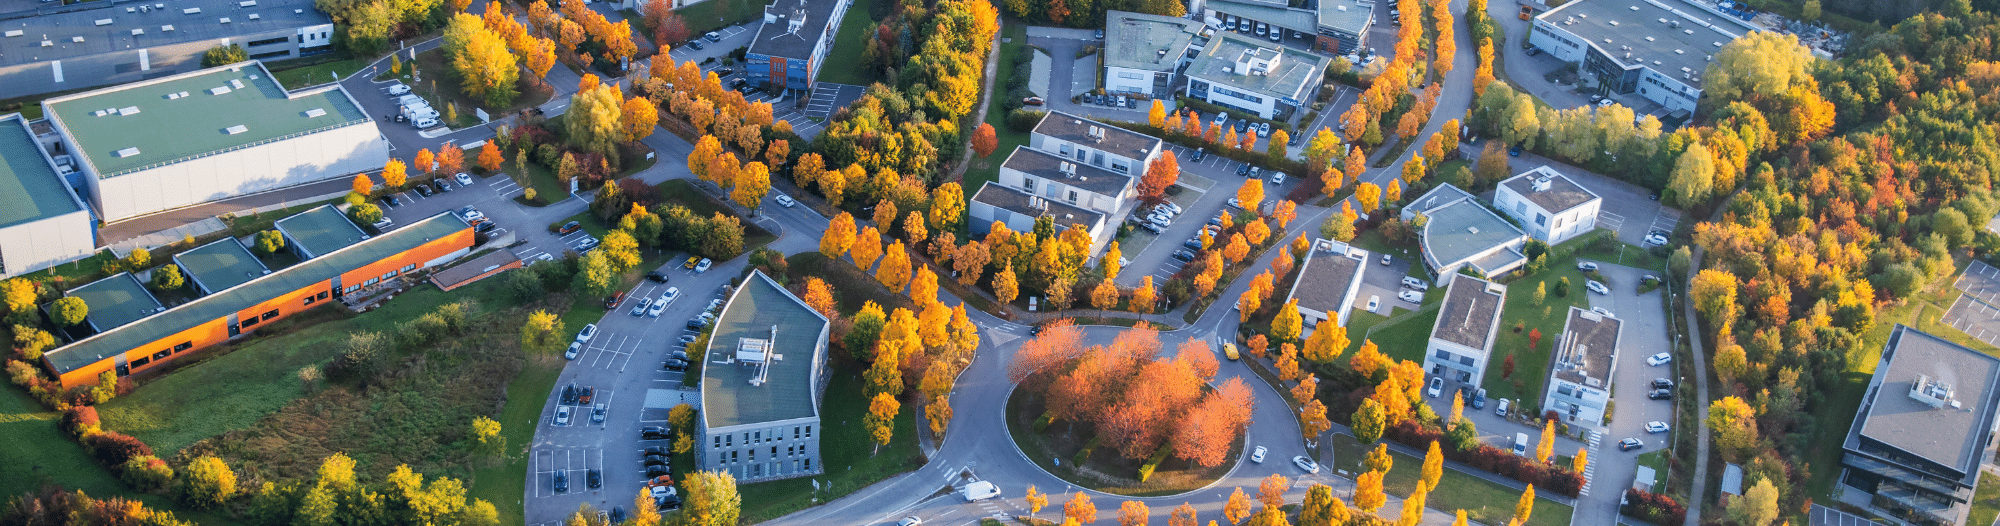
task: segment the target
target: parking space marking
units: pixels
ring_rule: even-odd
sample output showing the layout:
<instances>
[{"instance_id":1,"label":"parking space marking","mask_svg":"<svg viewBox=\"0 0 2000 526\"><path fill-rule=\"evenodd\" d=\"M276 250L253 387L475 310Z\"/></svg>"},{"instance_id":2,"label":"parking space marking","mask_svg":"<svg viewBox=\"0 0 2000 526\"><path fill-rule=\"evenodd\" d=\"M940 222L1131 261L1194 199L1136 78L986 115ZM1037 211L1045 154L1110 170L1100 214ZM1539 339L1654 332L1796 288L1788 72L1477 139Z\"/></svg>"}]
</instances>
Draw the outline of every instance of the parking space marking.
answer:
<instances>
[{"instance_id":1,"label":"parking space marking","mask_svg":"<svg viewBox=\"0 0 2000 526\"><path fill-rule=\"evenodd\" d=\"M1598 218L1598 223L1607 227L1615 232L1621 231L1625 220L1624 216L1614 213L1606 211L1600 211Z\"/></svg>"},{"instance_id":2,"label":"parking space marking","mask_svg":"<svg viewBox=\"0 0 2000 526\"><path fill-rule=\"evenodd\" d=\"M566 447L544 447L534 449L533 463L535 472L535 497L542 498L578 493L585 493L589 491L585 477L588 470L595 466L602 468L602 452L594 448ZM559 471L567 476L567 491L559 493L554 490L554 477Z\"/></svg>"}]
</instances>

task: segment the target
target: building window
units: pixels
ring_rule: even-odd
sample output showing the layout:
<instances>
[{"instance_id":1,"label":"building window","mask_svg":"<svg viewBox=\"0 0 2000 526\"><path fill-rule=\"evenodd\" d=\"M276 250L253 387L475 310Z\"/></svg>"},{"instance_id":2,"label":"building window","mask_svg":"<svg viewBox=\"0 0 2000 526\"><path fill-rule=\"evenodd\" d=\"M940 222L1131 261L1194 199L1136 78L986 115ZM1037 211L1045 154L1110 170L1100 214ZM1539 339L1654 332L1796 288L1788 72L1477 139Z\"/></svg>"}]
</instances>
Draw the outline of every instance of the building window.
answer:
<instances>
[{"instance_id":1,"label":"building window","mask_svg":"<svg viewBox=\"0 0 2000 526\"><path fill-rule=\"evenodd\" d=\"M1059 148L1059 153L1064 156L1070 155L1072 151L1071 145L1067 143L1062 143Z\"/></svg>"},{"instance_id":2,"label":"building window","mask_svg":"<svg viewBox=\"0 0 2000 526\"><path fill-rule=\"evenodd\" d=\"M401 270L403 272L408 272L413 270L417 268L417 265L413 264L405 265Z\"/></svg>"},{"instance_id":3,"label":"building window","mask_svg":"<svg viewBox=\"0 0 2000 526\"><path fill-rule=\"evenodd\" d=\"M364 282L363 286L372 286L378 283L381 280L377 278L369 278Z\"/></svg>"},{"instance_id":4,"label":"building window","mask_svg":"<svg viewBox=\"0 0 2000 526\"><path fill-rule=\"evenodd\" d=\"M1027 177L1023 177L1023 187L1025 192L1032 194L1035 190L1036 179Z\"/></svg>"},{"instance_id":5,"label":"building window","mask_svg":"<svg viewBox=\"0 0 2000 526\"><path fill-rule=\"evenodd\" d=\"M807 456L804 460L804 470L808 471L812 470L812 458Z\"/></svg>"},{"instance_id":6,"label":"building window","mask_svg":"<svg viewBox=\"0 0 2000 526\"><path fill-rule=\"evenodd\" d=\"M1450 359L1451 355L1449 352L1441 349L1435 351L1435 357L1442 360L1446 360Z\"/></svg>"},{"instance_id":7,"label":"building window","mask_svg":"<svg viewBox=\"0 0 2000 526\"><path fill-rule=\"evenodd\" d=\"M1072 189L1068 191L1068 201L1072 203L1076 203L1078 201L1079 195L1077 191Z\"/></svg>"},{"instance_id":8,"label":"building window","mask_svg":"<svg viewBox=\"0 0 2000 526\"><path fill-rule=\"evenodd\" d=\"M727 453L718 453L717 464L722 464L727 463L728 457Z\"/></svg>"},{"instance_id":9,"label":"building window","mask_svg":"<svg viewBox=\"0 0 2000 526\"><path fill-rule=\"evenodd\" d=\"M804 430L804 434L805 438L812 438L812 425L807 425Z\"/></svg>"},{"instance_id":10,"label":"building window","mask_svg":"<svg viewBox=\"0 0 2000 526\"><path fill-rule=\"evenodd\" d=\"M279 315L279 310L274 309L261 315L261 319L265 321L271 320Z\"/></svg>"},{"instance_id":11,"label":"building window","mask_svg":"<svg viewBox=\"0 0 2000 526\"><path fill-rule=\"evenodd\" d=\"M1129 166L1124 163L1113 163L1112 168L1122 173L1127 173L1129 170Z\"/></svg>"},{"instance_id":12,"label":"building window","mask_svg":"<svg viewBox=\"0 0 2000 526\"><path fill-rule=\"evenodd\" d=\"M260 319L256 317L251 317L246 319L245 319L240 322L240 327L244 328L248 328L258 323Z\"/></svg>"},{"instance_id":13,"label":"building window","mask_svg":"<svg viewBox=\"0 0 2000 526\"><path fill-rule=\"evenodd\" d=\"M171 355L172 352L165 350L154 353L151 358L156 360L165 359Z\"/></svg>"},{"instance_id":14,"label":"building window","mask_svg":"<svg viewBox=\"0 0 2000 526\"><path fill-rule=\"evenodd\" d=\"M278 38L274 38L261 40L251 41L247 43L247 46L252 47L282 43L288 39L279 36Z\"/></svg>"},{"instance_id":15,"label":"building window","mask_svg":"<svg viewBox=\"0 0 2000 526\"><path fill-rule=\"evenodd\" d=\"M303 305L308 306L312 305L316 301L314 296L308 295L303 298Z\"/></svg>"},{"instance_id":16,"label":"building window","mask_svg":"<svg viewBox=\"0 0 2000 526\"><path fill-rule=\"evenodd\" d=\"M319 300L324 300L328 299L329 295L329 291L322 291L317 294L316 298Z\"/></svg>"},{"instance_id":17,"label":"building window","mask_svg":"<svg viewBox=\"0 0 2000 526\"><path fill-rule=\"evenodd\" d=\"M1466 366L1470 366L1474 365L1474 358L1466 356L1460 356L1459 360L1461 364Z\"/></svg>"},{"instance_id":18,"label":"building window","mask_svg":"<svg viewBox=\"0 0 2000 526\"><path fill-rule=\"evenodd\" d=\"M772 458L777 458L778 454L776 446L771 446L770 454Z\"/></svg>"},{"instance_id":19,"label":"building window","mask_svg":"<svg viewBox=\"0 0 2000 526\"><path fill-rule=\"evenodd\" d=\"M1525 202L1515 202L1515 208L1517 215L1526 215Z\"/></svg>"},{"instance_id":20,"label":"building window","mask_svg":"<svg viewBox=\"0 0 2000 526\"><path fill-rule=\"evenodd\" d=\"M1547 226L1547 216L1538 212L1535 216L1536 217L1535 221L1538 226Z\"/></svg>"},{"instance_id":21,"label":"building window","mask_svg":"<svg viewBox=\"0 0 2000 526\"><path fill-rule=\"evenodd\" d=\"M756 448L753 447L746 450L748 453L748 460L751 462L755 462L756 460L755 456Z\"/></svg>"},{"instance_id":22,"label":"building window","mask_svg":"<svg viewBox=\"0 0 2000 526\"><path fill-rule=\"evenodd\" d=\"M145 365L150 363L151 359L143 357L132 361L128 364L128 367L133 368L137 368Z\"/></svg>"},{"instance_id":23,"label":"building window","mask_svg":"<svg viewBox=\"0 0 2000 526\"><path fill-rule=\"evenodd\" d=\"M756 432L753 432L752 437L747 443L759 443L763 441L761 430Z\"/></svg>"},{"instance_id":24,"label":"building window","mask_svg":"<svg viewBox=\"0 0 2000 526\"><path fill-rule=\"evenodd\" d=\"M187 350L192 348L192 342L182 342L174 347L174 352L179 352Z\"/></svg>"},{"instance_id":25,"label":"building window","mask_svg":"<svg viewBox=\"0 0 2000 526\"><path fill-rule=\"evenodd\" d=\"M723 445L721 436L713 436L713 444L712 448L720 449Z\"/></svg>"},{"instance_id":26,"label":"building window","mask_svg":"<svg viewBox=\"0 0 2000 526\"><path fill-rule=\"evenodd\" d=\"M740 457L737 451L730 451L730 462L734 463L738 461Z\"/></svg>"},{"instance_id":27,"label":"building window","mask_svg":"<svg viewBox=\"0 0 2000 526\"><path fill-rule=\"evenodd\" d=\"M730 434L728 435L724 435L724 447L733 447L733 441L734 435Z\"/></svg>"},{"instance_id":28,"label":"building window","mask_svg":"<svg viewBox=\"0 0 2000 526\"><path fill-rule=\"evenodd\" d=\"M800 429L798 426L794 426L793 431L793 439L796 439L800 438Z\"/></svg>"}]
</instances>

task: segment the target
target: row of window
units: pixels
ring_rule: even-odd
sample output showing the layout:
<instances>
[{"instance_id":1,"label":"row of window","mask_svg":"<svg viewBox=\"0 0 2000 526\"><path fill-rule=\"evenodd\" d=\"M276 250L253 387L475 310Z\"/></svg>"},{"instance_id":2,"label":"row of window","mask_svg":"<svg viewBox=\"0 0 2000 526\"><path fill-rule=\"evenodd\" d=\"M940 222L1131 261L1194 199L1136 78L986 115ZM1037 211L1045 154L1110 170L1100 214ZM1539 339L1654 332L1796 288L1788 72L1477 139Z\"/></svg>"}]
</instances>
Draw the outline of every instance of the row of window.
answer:
<instances>
[{"instance_id":1,"label":"row of window","mask_svg":"<svg viewBox=\"0 0 2000 526\"><path fill-rule=\"evenodd\" d=\"M193 347L192 342L183 342L176 345L170 350L163 350L152 354L152 355L131 360L128 365L129 369L144 366L154 361L164 360L171 355L187 351ZM121 375L126 371L121 371Z\"/></svg>"},{"instance_id":2,"label":"row of window","mask_svg":"<svg viewBox=\"0 0 2000 526\"><path fill-rule=\"evenodd\" d=\"M751 431L741 433L743 443L748 444L755 444L783 440L784 433L782 428L774 428L767 433L763 431ZM733 447L736 440L736 434L726 433L712 436L713 443L712 447L718 449L728 447ZM791 426L791 439L795 440L812 438L812 424L802 426ZM775 454L775 445L772 452Z\"/></svg>"},{"instance_id":3,"label":"row of window","mask_svg":"<svg viewBox=\"0 0 2000 526\"><path fill-rule=\"evenodd\" d=\"M784 457L793 457L807 454L806 445L797 445L785 446ZM718 463L727 463L737 461L739 451L718 452ZM752 447L740 451L747 454L747 462L757 462L756 455L758 448ZM779 451L777 446L771 446L769 456L773 459L779 458Z\"/></svg>"},{"instance_id":4,"label":"row of window","mask_svg":"<svg viewBox=\"0 0 2000 526\"><path fill-rule=\"evenodd\" d=\"M753 479L757 478L761 478L768 475L773 476L780 474L780 468L784 465L781 463L769 464L769 470L765 469L767 464L757 464L750 466L745 478ZM793 460L791 464L791 472L797 473L812 470L812 465L811 457L800 460Z\"/></svg>"},{"instance_id":5,"label":"row of window","mask_svg":"<svg viewBox=\"0 0 2000 526\"><path fill-rule=\"evenodd\" d=\"M1263 97L1242 92L1220 86L1212 86L1211 89L1214 93L1239 99L1255 104L1261 104L1266 101Z\"/></svg>"},{"instance_id":6,"label":"row of window","mask_svg":"<svg viewBox=\"0 0 2000 526\"><path fill-rule=\"evenodd\" d=\"M1474 366L1475 359L1469 356L1461 356L1442 349L1435 350L1435 358L1446 363L1452 362L1454 357L1461 365L1468 366Z\"/></svg>"}]
</instances>

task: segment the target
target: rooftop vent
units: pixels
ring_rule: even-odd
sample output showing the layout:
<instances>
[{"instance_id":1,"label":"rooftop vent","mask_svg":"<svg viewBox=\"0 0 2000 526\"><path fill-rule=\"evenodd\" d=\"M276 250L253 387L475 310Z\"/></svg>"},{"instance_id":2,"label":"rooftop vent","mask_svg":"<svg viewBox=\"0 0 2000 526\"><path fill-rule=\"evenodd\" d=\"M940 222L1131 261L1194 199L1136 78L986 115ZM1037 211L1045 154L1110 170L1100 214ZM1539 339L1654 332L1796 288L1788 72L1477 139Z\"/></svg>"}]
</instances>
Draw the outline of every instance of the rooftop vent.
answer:
<instances>
[{"instance_id":1,"label":"rooftop vent","mask_svg":"<svg viewBox=\"0 0 2000 526\"><path fill-rule=\"evenodd\" d=\"M320 108L315 108L304 112L305 117L310 118L318 117L326 115L326 111Z\"/></svg>"},{"instance_id":2,"label":"rooftop vent","mask_svg":"<svg viewBox=\"0 0 2000 526\"><path fill-rule=\"evenodd\" d=\"M174 93L168 93L165 97L169 100L175 100L182 97L181 93L176 92Z\"/></svg>"},{"instance_id":3,"label":"rooftop vent","mask_svg":"<svg viewBox=\"0 0 2000 526\"><path fill-rule=\"evenodd\" d=\"M182 10L183 13L187 15L193 15L201 13L201 9L197 7L192 8L187 8Z\"/></svg>"},{"instance_id":4,"label":"rooftop vent","mask_svg":"<svg viewBox=\"0 0 2000 526\"><path fill-rule=\"evenodd\" d=\"M1530 187L1532 191L1537 192L1548 191L1552 186L1552 178L1545 176L1532 180Z\"/></svg>"},{"instance_id":5,"label":"rooftop vent","mask_svg":"<svg viewBox=\"0 0 2000 526\"><path fill-rule=\"evenodd\" d=\"M140 108L136 106L128 106L115 111L122 116L127 116L140 113Z\"/></svg>"},{"instance_id":6,"label":"rooftop vent","mask_svg":"<svg viewBox=\"0 0 2000 526\"><path fill-rule=\"evenodd\" d=\"M20 30L10 30L5 32L5 37L18 37L24 35L24 31Z\"/></svg>"},{"instance_id":7,"label":"rooftop vent","mask_svg":"<svg viewBox=\"0 0 2000 526\"><path fill-rule=\"evenodd\" d=\"M228 93L232 91L229 87L225 86L220 86L206 90L213 95L219 95Z\"/></svg>"},{"instance_id":8,"label":"rooftop vent","mask_svg":"<svg viewBox=\"0 0 2000 526\"><path fill-rule=\"evenodd\" d=\"M257 0L246 0L239 3L239 7L243 7L245 8L249 7L253 7L257 5Z\"/></svg>"},{"instance_id":9,"label":"rooftop vent","mask_svg":"<svg viewBox=\"0 0 2000 526\"><path fill-rule=\"evenodd\" d=\"M1647 40L1645 41L1652 42L1656 41L1656 38L1651 36L1649 36L1644 38Z\"/></svg>"},{"instance_id":10,"label":"rooftop vent","mask_svg":"<svg viewBox=\"0 0 2000 526\"><path fill-rule=\"evenodd\" d=\"M1958 408L1957 401L1953 400L1954 391L1952 385L1941 380L1934 380L1926 375L1919 374L1912 383L1909 397L1939 410L1949 403Z\"/></svg>"},{"instance_id":11,"label":"rooftop vent","mask_svg":"<svg viewBox=\"0 0 2000 526\"><path fill-rule=\"evenodd\" d=\"M174 25L162 25L160 29L164 32L170 32L175 30Z\"/></svg>"},{"instance_id":12,"label":"rooftop vent","mask_svg":"<svg viewBox=\"0 0 2000 526\"><path fill-rule=\"evenodd\" d=\"M1685 51L1681 49L1676 49L1675 52L1677 54L1685 54Z\"/></svg>"},{"instance_id":13,"label":"rooftop vent","mask_svg":"<svg viewBox=\"0 0 2000 526\"><path fill-rule=\"evenodd\" d=\"M1632 11L1638 11L1639 7L1635 5L1631 6L1628 8Z\"/></svg>"},{"instance_id":14,"label":"rooftop vent","mask_svg":"<svg viewBox=\"0 0 2000 526\"><path fill-rule=\"evenodd\" d=\"M1340 11L1344 12L1348 10L1346 5L1341 5L1336 7L1337 10Z\"/></svg>"},{"instance_id":15,"label":"rooftop vent","mask_svg":"<svg viewBox=\"0 0 2000 526\"><path fill-rule=\"evenodd\" d=\"M1059 164L1059 172L1066 177L1076 177L1076 164L1064 161Z\"/></svg>"},{"instance_id":16,"label":"rooftop vent","mask_svg":"<svg viewBox=\"0 0 2000 526\"><path fill-rule=\"evenodd\" d=\"M227 17L223 17L219 19L219 24L227 24L231 23L231 19Z\"/></svg>"},{"instance_id":17,"label":"rooftop vent","mask_svg":"<svg viewBox=\"0 0 2000 526\"><path fill-rule=\"evenodd\" d=\"M112 24L114 21L114 19L106 18L108 19L98 19L94 21L94 26L103 26Z\"/></svg>"},{"instance_id":18,"label":"rooftop vent","mask_svg":"<svg viewBox=\"0 0 2000 526\"><path fill-rule=\"evenodd\" d=\"M1047 211L1047 201L1040 197L1030 197L1029 207L1036 210Z\"/></svg>"},{"instance_id":19,"label":"rooftop vent","mask_svg":"<svg viewBox=\"0 0 2000 526\"><path fill-rule=\"evenodd\" d=\"M1619 22L1615 21L1609 21L1608 23L1612 26L1616 26L1620 25Z\"/></svg>"},{"instance_id":20,"label":"rooftop vent","mask_svg":"<svg viewBox=\"0 0 2000 526\"><path fill-rule=\"evenodd\" d=\"M131 35L135 36L144 35L144 28L136 28L131 30Z\"/></svg>"},{"instance_id":21,"label":"rooftop vent","mask_svg":"<svg viewBox=\"0 0 2000 526\"><path fill-rule=\"evenodd\" d=\"M1332 253L1335 249L1335 245L1331 240L1321 239L1316 242L1316 247L1319 251Z\"/></svg>"},{"instance_id":22,"label":"rooftop vent","mask_svg":"<svg viewBox=\"0 0 2000 526\"><path fill-rule=\"evenodd\" d=\"M243 125L236 125L227 128L224 130L226 134L232 135L241 134L247 132L247 127Z\"/></svg>"},{"instance_id":23,"label":"rooftop vent","mask_svg":"<svg viewBox=\"0 0 2000 526\"><path fill-rule=\"evenodd\" d=\"M257 20L261 19L260 14L253 13L246 16L250 20Z\"/></svg>"},{"instance_id":24,"label":"rooftop vent","mask_svg":"<svg viewBox=\"0 0 2000 526\"><path fill-rule=\"evenodd\" d=\"M294 12L296 14L303 14L303 9L295 9Z\"/></svg>"},{"instance_id":25,"label":"rooftop vent","mask_svg":"<svg viewBox=\"0 0 2000 526\"><path fill-rule=\"evenodd\" d=\"M82 36L72 36L72 42L76 43L80 43L85 42L85 38Z\"/></svg>"},{"instance_id":26,"label":"rooftop vent","mask_svg":"<svg viewBox=\"0 0 2000 526\"><path fill-rule=\"evenodd\" d=\"M126 7L126 12L129 13L133 13L137 12L137 8L135 7Z\"/></svg>"},{"instance_id":27,"label":"rooftop vent","mask_svg":"<svg viewBox=\"0 0 2000 526\"><path fill-rule=\"evenodd\" d=\"M1687 34L1692 35L1694 32L1690 29L1684 29L1684 33Z\"/></svg>"},{"instance_id":28,"label":"rooftop vent","mask_svg":"<svg viewBox=\"0 0 2000 526\"><path fill-rule=\"evenodd\" d=\"M1475 226L1468 226L1467 231L1472 234L1480 234L1479 229Z\"/></svg>"},{"instance_id":29,"label":"rooftop vent","mask_svg":"<svg viewBox=\"0 0 2000 526\"><path fill-rule=\"evenodd\" d=\"M228 82L232 87L236 89L240 89L244 88L243 82L239 79L232 79Z\"/></svg>"},{"instance_id":30,"label":"rooftop vent","mask_svg":"<svg viewBox=\"0 0 2000 526\"><path fill-rule=\"evenodd\" d=\"M116 151L114 156L121 158L135 156L140 154L140 150L135 147L129 147Z\"/></svg>"}]
</instances>

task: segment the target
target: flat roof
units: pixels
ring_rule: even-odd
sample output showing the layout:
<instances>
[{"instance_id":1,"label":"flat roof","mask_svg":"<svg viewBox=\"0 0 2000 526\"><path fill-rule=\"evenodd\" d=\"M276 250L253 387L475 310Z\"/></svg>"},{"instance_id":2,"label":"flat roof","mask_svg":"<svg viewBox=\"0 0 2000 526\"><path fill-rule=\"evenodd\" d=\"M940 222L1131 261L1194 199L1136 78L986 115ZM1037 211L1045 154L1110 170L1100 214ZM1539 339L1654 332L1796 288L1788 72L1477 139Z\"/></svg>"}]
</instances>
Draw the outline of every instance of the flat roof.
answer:
<instances>
[{"instance_id":1,"label":"flat roof","mask_svg":"<svg viewBox=\"0 0 2000 526\"><path fill-rule=\"evenodd\" d=\"M1219 33L1187 69L1186 74L1242 91L1264 96L1303 101L1324 75L1326 58L1263 40L1232 33ZM1262 74L1254 74L1237 67L1245 56L1273 57L1273 68Z\"/></svg>"},{"instance_id":2,"label":"flat roof","mask_svg":"<svg viewBox=\"0 0 2000 526\"><path fill-rule=\"evenodd\" d=\"M1363 2L1359 0L1320 0L1317 12L1319 26L1358 35L1367 29L1372 23L1373 2Z\"/></svg>"},{"instance_id":3,"label":"flat roof","mask_svg":"<svg viewBox=\"0 0 2000 526\"><path fill-rule=\"evenodd\" d=\"M1311 251L1306 256L1290 297L1298 302L1298 306L1328 313L1329 318L1337 319L1339 312L1349 306L1345 303L1356 283L1354 279L1367 256L1367 252L1336 241L1321 239L1316 240ZM1360 260L1353 257L1358 253Z\"/></svg>"},{"instance_id":4,"label":"flat roof","mask_svg":"<svg viewBox=\"0 0 2000 526\"><path fill-rule=\"evenodd\" d=\"M1899 324L1885 345L1861 418L1856 423L1860 435L1963 473L1971 473L1980 461L1995 413L1994 400L1996 382L2000 382L2000 359ZM1950 399L1962 406L1935 408L1912 397L1912 391L1920 380L1939 382L1948 387Z\"/></svg>"},{"instance_id":5,"label":"flat roof","mask_svg":"<svg viewBox=\"0 0 2000 526\"><path fill-rule=\"evenodd\" d=\"M1156 71L1174 71L1190 46L1205 28L1200 22L1184 18L1111 10L1106 13L1103 66Z\"/></svg>"},{"instance_id":6,"label":"flat roof","mask_svg":"<svg viewBox=\"0 0 2000 526\"><path fill-rule=\"evenodd\" d=\"M226 238L176 254L174 259L184 273L211 293L236 286L266 274L270 270L235 238Z\"/></svg>"},{"instance_id":7,"label":"flat roof","mask_svg":"<svg viewBox=\"0 0 2000 526\"><path fill-rule=\"evenodd\" d=\"M0 227L12 226L81 211L83 206L56 173L50 159L42 149L22 117L18 113L0 116L0 201L8 204L0 207Z\"/></svg>"},{"instance_id":8,"label":"flat roof","mask_svg":"<svg viewBox=\"0 0 2000 526\"><path fill-rule=\"evenodd\" d=\"M226 38L332 24L328 15L317 10L313 0L258 0L245 7L243 0L177 0L169 4L154 2L96 2L67 5L43 3L34 10L0 14L0 30L21 32L20 36L0 37L0 65L18 65L192 42L217 41ZM187 9L199 9L197 13L186 13ZM219 21L229 17L229 24Z\"/></svg>"},{"instance_id":9,"label":"flat roof","mask_svg":"<svg viewBox=\"0 0 2000 526\"><path fill-rule=\"evenodd\" d=\"M306 252L308 257L315 257L341 249L359 242L368 236L332 205L323 205L277 221L273 223L288 239Z\"/></svg>"},{"instance_id":10,"label":"flat roof","mask_svg":"<svg viewBox=\"0 0 2000 526\"><path fill-rule=\"evenodd\" d=\"M1571 179L1548 166L1543 165L1516 175L1503 181L1501 185L1550 212L1558 214L1597 199L1599 196L1577 184ZM1534 188L1536 180L1545 177L1549 179L1549 188L1537 192Z\"/></svg>"},{"instance_id":11,"label":"flat roof","mask_svg":"<svg viewBox=\"0 0 2000 526\"><path fill-rule=\"evenodd\" d=\"M752 271L718 317L709 340L708 362L702 369L703 415L710 429L818 416L820 388L815 385L829 330L828 320L761 272ZM739 349L746 339L768 341L767 367L737 360ZM761 385L753 384L762 369Z\"/></svg>"},{"instance_id":12,"label":"flat roof","mask_svg":"<svg viewBox=\"0 0 2000 526\"><path fill-rule=\"evenodd\" d=\"M286 92L259 62L251 61L50 99L42 103L50 116L77 144L76 154L103 179L154 167L330 129L372 122L338 84L296 92Z\"/></svg>"},{"instance_id":13,"label":"flat roof","mask_svg":"<svg viewBox=\"0 0 2000 526\"><path fill-rule=\"evenodd\" d=\"M134 275L128 272L121 273L68 290L65 295L82 299L88 307L87 320L96 331L105 331L125 325L160 311L164 306L150 294Z\"/></svg>"},{"instance_id":14,"label":"flat roof","mask_svg":"<svg viewBox=\"0 0 2000 526\"><path fill-rule=\"evenodd\" d=\"M1555 365L1555 375L1558 379L1596 388L1608 388L1610 384L1610 373L1614 369L1617 358L1617 349L1622 321L1614 317L1607 316L1571 305L1567 318Z\"/></svg>"},{"instance_id":15,"label":"flat roof","mask_svg":"<svg viewBox=\"0 0 2000 526\"><path fill-rule=\"evenodd\" d=\"M1118 196L1135 182L1134 177L1019 144L1003 163L1003 167L1055 181L1103 195ZM1073 175L1063 173L1062 167L1066 163L1073 168Z\"/></svg>"},{"instance_id":16,"label":"flat roof","mask_svg":"<svg viewBox=\"0 0 2000 526\"><path fill-rule=\"evenodd\" d=\"M1255 0L1207 0L1206 5L1209 9L1305 33L1316 33L1318 22L1313 11L1290 8L1283 2L1263 2Z\"/></svg>"},{"instance_id":17,"label":"flat roof","mask_svg":"<svg viewBox=\"0 0 2000 526\"><path fill-rule=\"evenodd\" d=\"M1073 224L1092 225L1096 224L1104 218L1103 214L1077 207L1058 201L1035 197L1014 189L988 181L973 196L972 201L986 204L1028 216L1049 216L1054 218L1057 228L1066 228ZM1038 202L1043 208L1035 207Z\"/></svg>"},{"instance_id":18,"label":"flat roof","mask_svg":"<svg viewBox=\"0 0 2000 526\"><path fill-rule=\"evenodd\" d=\"M1448 280L1447 292L1430 337L1475 349L1489 350L1500 324L1501 308L1507 288L1503 285L1453 272Z\"/></svg>"},{"instance_id":19,"label":"flat roof","mask_svg":"<svg viewBox=\"0 0 2000 526\"><path fill-rule=\"evenodd\" d=\"M1033 133L1051 137L1077 144L1084 145L1143 161L1147 154L1162 147L1161 139L1122 128L1105 124L1072 114L1051 110L1036 126ZM1101 130L1102 139L1093 138L1090 134L1092 127Z\"/></svg>"},{"instance_id":20,"label":"flat roof","mask_svg":"<svg viewBox=\"0 0 2000 526\"><path fill-rule=\"evenodd\" d=\"M761 24L747 52L751 53L797 60L809 60L821 37L831 38L825 29L835 21L830 20L835 9L842 0L778 0L765 8L766 19L775 21ZM803 20L802 26L796 30L791 29L791 21Z\"/></svg>"},{"instance_id":21,"label":"flat roof","mask_svg":"<svg viewBox=\"0 0 2000 526\"><path fill-rule=\"evenodd\" d=\"M434 273L431 278L443 288L454 288L465 282L488 272L504 267L517 266L521 259L510 250L494 250L485 254Z\"/></svg>"},{"instance_id":22,"label":"flat roof","mask_svg":"<svg viewBox=\"0 0 2000 526\"><path fill-rule=\"evenodd\" d=\"M59 374L78 369L157 340L230 315L284 294L324 282L360 267L410 250L471 227L450 212L442 212L378 237L261 277L238 286L212 294L46 353L45 360Z\"/></svg>"},{"instance_id":23,"label":"flat roof","mask_svg":"<svg viewBox=\"0 0 2000 526\"><path fill-rule=\"evenodd\" d=\"M1585 40L1625 67L1647 67L1699 89L1711 56L1732 40L1758 29L1749 23L1704 6L1682 0L1585 0L1571 2L1545 12L1536 18Z\"/></svg>"},{"instance_id":24,"label":"flat roof","mask_svg":"<svg viewBox=\"0 0 2000 526\"><path fill-rule=\"evenodd\" d=\"M1468 259L1492 248L1506 244L1525 235L1521 230L1472 199L1457 199L1422 212L1428 218L1423 228L1422 242L1426 256L1432 259L1433 266L1439 266Z\"/></svg>"}]
</instances>

